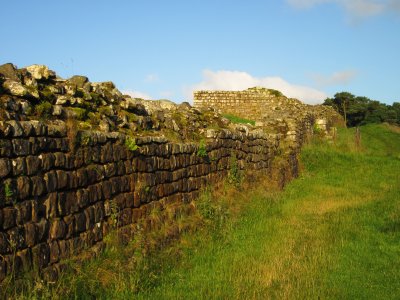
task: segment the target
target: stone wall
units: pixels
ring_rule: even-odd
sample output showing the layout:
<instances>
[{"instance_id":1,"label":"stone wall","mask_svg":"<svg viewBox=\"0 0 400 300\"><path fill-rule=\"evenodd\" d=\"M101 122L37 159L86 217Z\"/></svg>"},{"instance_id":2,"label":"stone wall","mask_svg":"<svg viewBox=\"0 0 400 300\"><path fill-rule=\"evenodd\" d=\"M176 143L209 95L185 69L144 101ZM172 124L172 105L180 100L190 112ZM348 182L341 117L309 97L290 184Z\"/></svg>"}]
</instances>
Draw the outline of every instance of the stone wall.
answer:
<instances>
[{"instance_id":1,"label":"stone wall","mask_svg":"<svg viewBox=\"0 0 400 300\"><path fill-rule=\"evenodd\" d=\"M280 92L276 90L259 87L255 87L242 91L194 91L194 106L200 108L211 107L224 114L230 114L247 119L256 121L256 125L265 127L272 131L286 133L292 131L305 119L309 119L311 123L327 133L329 135L330 128L341 122L341 117L331 107L320 105L307 105L296 99L286 97Z\"/></svg>"},{"instance_id":2,"label":"stone wall","mask_svg":"<svg viewBox=\"0 0 400 300\"><path fill-rule=\"evenodd\" d=\"M264 174L270 174L272 161L280 148L280 135L267 135L261 131L249 132L233 132L226 129L206 131L207 157L198 157L198 143L171 143L162 137L140 137L136 139L139 150L131 151L125 145L126 136L122 133L80 132L78 136L72 136L63 120L44 123L39 121L2 121L0 128L0 280L14 269L17 273L35 266L44 272L57 273L59 261L100 243L110 227L112 208L117 206L119 225L123 227L136 222L145 215L149 204L155 202L168 203L172 201L188 202L196 198L204 186L222 180L227 174L230 167L230 157L234 153L241 169L258 170ZM297 173L297 160L294 153L289 160L291 164L291 173ZM71 139L78 139L80 144L74 151L71 147Z\"/></svg>"},{"instance_id":3,"label":"stone wall","mask_svg":"<svg viewBox=\"0 0 400 300\"><path fill-rule=\"evenodd\" d=\"M148 101L123 95L112 82L93 83L86 77L77 75L65 80L45 66L35 65L20 69L11 64L0 65L0 282L12 272L20 273L37 267L47 278L55 278L62 268L62 261L90 249L102 249L104 237L116 223L127 236L139 222L146 219L151 209L156 206L166 210L176 203L188 203L198 197L203 187L222 181L228 174L234 155L240 168L246 171L256 171L263 176L275 174L280 186L290 178L297 175L297 154L317 123L328 132L335 115L327 107L303 105L299 100L285 98L279 91L254 88L240 92L211 92L201 91L195 93L195 108L186 103L178 105L168 101ZM218 110L258 121L256 126L235 124L220 115Z\"/></svg>"}]
</instances>

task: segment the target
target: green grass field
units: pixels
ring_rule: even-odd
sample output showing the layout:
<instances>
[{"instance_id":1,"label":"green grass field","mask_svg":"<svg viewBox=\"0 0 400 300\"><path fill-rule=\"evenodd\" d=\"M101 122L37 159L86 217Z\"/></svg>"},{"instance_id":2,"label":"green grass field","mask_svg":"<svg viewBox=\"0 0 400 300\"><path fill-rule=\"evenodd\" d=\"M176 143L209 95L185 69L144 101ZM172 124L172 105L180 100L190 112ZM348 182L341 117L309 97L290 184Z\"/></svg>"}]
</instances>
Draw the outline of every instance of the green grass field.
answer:
<instances>
[{"instance_id":1,"label":"green grass field","mask_svg":"<svg viewBox=\"0 0 400 300\"><path fill-rule=\"evenodd\" d=\"M261 185L254 189L239 192L230 187L221 188L217 193L206 192L197 204L202 227L183 235L180 240L162 250L146 256L129 253L129 248L124 249L112 248L101 257L82 267L77 274L63 279L57 286L34 293L24 292L26 298L45 297L91 299L95 298L110 299L400 299L400 134L398 129L385 125L370 125L361 128L361 147L355 147L354 129L339 129L338 139L333 145L317 139L304 147L301 157L303 168L301 176L289 184L283 192L278 192ZM133 259L137 264L131 266Z\"/></svg>"}]
</instances>

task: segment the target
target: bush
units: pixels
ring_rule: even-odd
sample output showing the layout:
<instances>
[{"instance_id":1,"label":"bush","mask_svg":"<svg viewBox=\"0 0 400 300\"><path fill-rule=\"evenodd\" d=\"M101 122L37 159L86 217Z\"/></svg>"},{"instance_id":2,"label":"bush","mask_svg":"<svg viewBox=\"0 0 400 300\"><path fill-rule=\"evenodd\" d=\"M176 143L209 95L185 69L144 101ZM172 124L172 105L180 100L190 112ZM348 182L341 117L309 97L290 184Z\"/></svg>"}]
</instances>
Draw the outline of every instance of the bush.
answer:
<instances>
[{"instance_id":1,"label":"bush","mask_svg":"<svg viewBox=\"0 0 400 300\"><path fill-rule=\"evenodd\" d=\"M236 156L234 153L232 153L230 159L230 169L228 177L228 182L236 187L239 187L241 183L243 178L241 170L240 170Z\"/></svg>"},{"instance_id":2,"label":"bush","mask_svg":"<svg viewBox=\"0 0 400 300\"><path fill-rule=\"evenodd\" d=\"M125 146L126 146L128 150L133 152L139 149L139 147L136 143L136 140L134 138L128 137L127 137L125 141Z\"/></svg>"},{"instance_id":3,"label":"bush","mask_svg":"<svg viewBox=\"0 0 400 300\"><path fill-rule=\"evenodd\" d=\"M204 158L208 157L208 154L206 149L206 145L204 140L201 140L199 146L197 153L197 156Z\"/></svg>"}]
</instances>

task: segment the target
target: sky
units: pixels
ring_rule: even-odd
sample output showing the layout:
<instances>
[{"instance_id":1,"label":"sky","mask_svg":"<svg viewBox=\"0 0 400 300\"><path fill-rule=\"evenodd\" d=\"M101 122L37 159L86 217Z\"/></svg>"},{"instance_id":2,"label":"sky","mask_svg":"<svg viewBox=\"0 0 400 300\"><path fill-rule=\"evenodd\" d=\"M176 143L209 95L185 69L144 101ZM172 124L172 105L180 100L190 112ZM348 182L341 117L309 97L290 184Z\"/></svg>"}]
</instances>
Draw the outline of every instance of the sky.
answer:
<instances>
[{"instance_id":1,"label":"sky","mask_svg":"<svg viewBox=\"0 0 400 300\"><path fill-rule=\"evenodd\" d=\"M71 0L65 1L43 0L32 1L28 0L11 1L1 0L0 64L11 62L20 68L35 64L44 64L65 79L74 75L86 75L92 82L113 81L119 90L127 94L148 99L169 99L178 103L184 101L192 102L193 90L243 90L257 85L280 90L287 96L297 98L307 103L320 103L337 92L346 91L389 104L400 101L400 0L185 0L112 0Z\"/></svg>"}]
</instances>

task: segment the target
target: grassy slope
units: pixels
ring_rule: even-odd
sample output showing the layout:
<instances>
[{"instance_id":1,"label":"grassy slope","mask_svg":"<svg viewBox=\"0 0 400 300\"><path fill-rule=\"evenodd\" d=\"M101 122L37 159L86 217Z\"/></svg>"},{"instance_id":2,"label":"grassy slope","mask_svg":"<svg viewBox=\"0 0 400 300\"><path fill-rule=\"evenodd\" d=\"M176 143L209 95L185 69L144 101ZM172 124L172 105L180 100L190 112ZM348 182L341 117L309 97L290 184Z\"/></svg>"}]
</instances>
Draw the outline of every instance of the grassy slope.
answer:
<instances>
[{"instance_id":1,"label":"grassy slope","mask_svg":"<svg viewBox=\"0 0 400 300\"><path fill-rule=\"evenodd\" d=\"M362 149L358 151L353 145L354 130L339 131L340 139L335 145L316 143L305 148L302 155L305 170L301 178L293 182L280 195L269 195L260 189L252 193L251 200L239 220L229 227L222 238L200 239L201 246L196 250L187 250L183 260L176 267L162 275L154 288L138 296L144 299L169 299L272 298L301 299L305 298L386 299L400 299L400 293L400 188L400 135L389 131L385 126L367 126L362 128Z\"/></svg>"}]
</instances>

